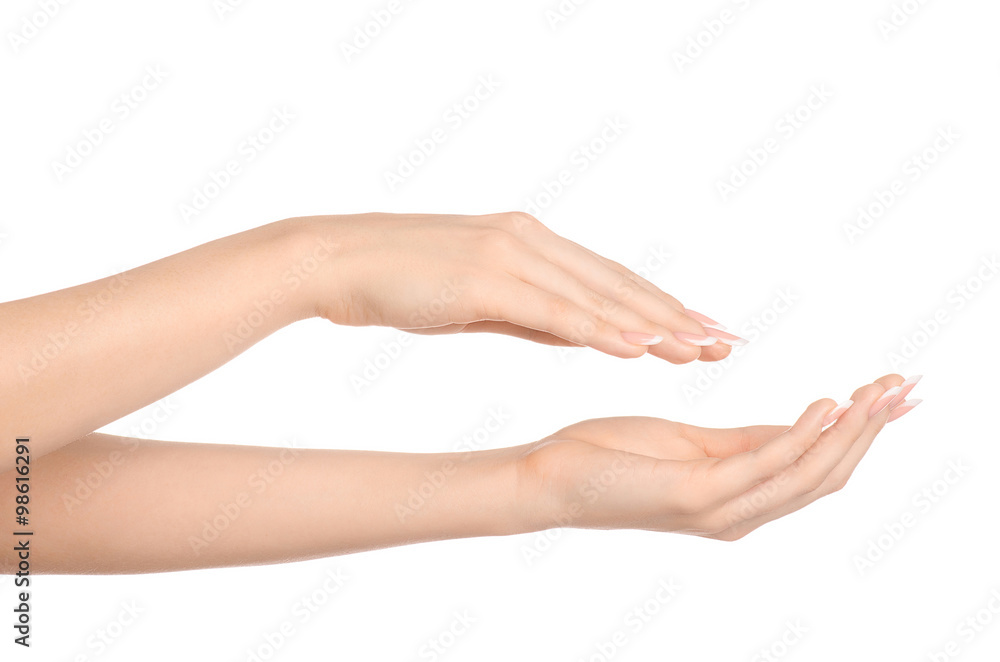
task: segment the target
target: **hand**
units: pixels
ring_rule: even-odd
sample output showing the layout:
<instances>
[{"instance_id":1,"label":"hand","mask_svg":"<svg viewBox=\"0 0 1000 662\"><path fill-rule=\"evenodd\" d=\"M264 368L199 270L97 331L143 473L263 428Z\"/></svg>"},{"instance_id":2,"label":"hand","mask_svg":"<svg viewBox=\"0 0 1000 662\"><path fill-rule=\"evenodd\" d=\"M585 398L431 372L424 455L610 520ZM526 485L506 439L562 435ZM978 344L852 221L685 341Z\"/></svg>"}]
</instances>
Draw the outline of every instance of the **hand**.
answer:
<instances>
[{"instance_id":1,"label":"hand","mask_svg":"<svg viewBox=\"0 0 1000 662\"><path fill-rule=\"evenodd\" d=\"M570 426L531 447L522 458L521 484L527 487L526 503L536 504L536 528L563 526L583 528L632 528L683 533L734 541L767 522L804 507L819 498L841 489L884 425L915 407L919 400L903 401L918 378L905 381L894 373L858 389L846 404L839 406L827 398L811 404L793 426L757 426L729 429L706 429L654 418L628 417L591 420Z\"/></svg>"},{"instance_id":2,"label":"hand","mask_svg":"<svg viewBox=\"0 0 1000 662\"><path fill-rule=\"evenodd\" d=\"M309 217L289 220L305 224L321 235L333 235L342 249L336 259L328 261L326 277L317 279L318 314L337 324L390 326L416 333L433 334L468 332L501 333L549 345L585 345L617 357L630 358L649 353L673 363L720 360L729 354L731 344L743 344L745 340L715 328L715 321L685 308L679 301L628 269L555 234L528 214L510 213L476 216L396 215L374 213L354 216Z\"/></svg>"}]
</instances>

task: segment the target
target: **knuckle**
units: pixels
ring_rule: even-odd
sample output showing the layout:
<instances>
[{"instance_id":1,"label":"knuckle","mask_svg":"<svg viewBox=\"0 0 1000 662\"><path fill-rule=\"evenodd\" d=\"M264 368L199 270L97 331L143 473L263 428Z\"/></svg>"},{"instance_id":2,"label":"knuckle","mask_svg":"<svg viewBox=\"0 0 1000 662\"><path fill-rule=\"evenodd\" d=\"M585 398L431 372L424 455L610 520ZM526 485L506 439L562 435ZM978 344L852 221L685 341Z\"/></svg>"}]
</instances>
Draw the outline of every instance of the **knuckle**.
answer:
<instances>
[{"instance_id":1,"label":"knuckle","mask_svg":"<svg viewBox=\"0 0 1000 662\"><path fill-rule=\"evenodd\" d=\"M562 318L567 316L575 310L576 306L568 299L562 296L556 295L550 299L548 304L549 312L553 317Z\"/></svg>"},{"instance_id":2,"label":"knuckle","mask_svg":"<svg viewBox=\"0 0 1000 662\"><path fill-rule=\"evenodd\" d=\"M823 486L825 482L825 477L821 476L816 476L809 476L804 480L805 492L808 493L813 493L819 491Z\"/></svg>"},{"instance_id":3,"label":"knuckle","mask_svg":"<svg viewBox=\"0 0 1000 662\"><path fill-rule=\"evenodd\" d=\"M504 224L510 229L519 233L534 230L543 227L540 221L531 214L521 211L506 212L502 215Z\"/></svg>"}]
</instances>

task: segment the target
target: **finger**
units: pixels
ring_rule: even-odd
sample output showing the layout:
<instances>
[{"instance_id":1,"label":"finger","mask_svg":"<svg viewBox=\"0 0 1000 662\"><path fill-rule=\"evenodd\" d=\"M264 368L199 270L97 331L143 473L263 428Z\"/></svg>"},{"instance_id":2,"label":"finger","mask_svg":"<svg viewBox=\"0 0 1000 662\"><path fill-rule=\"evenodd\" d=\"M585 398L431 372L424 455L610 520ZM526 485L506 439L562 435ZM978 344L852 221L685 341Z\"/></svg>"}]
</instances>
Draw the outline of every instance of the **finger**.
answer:
<instances>
[{"instance_id":1,"label":"finger","mask_svg":"<svg viewBox=\"0 0 1000 662\"><path fill-rule=\"evenodd\" d=\"M667 304L683 313L688 317L701 324L706 335L718 338L720 342L702 348L699 360L707 362L719 361L730 355L732 347L746 345L748 340L722 330L719 322L699 312L686 308L675 298L662 290L650 281L636 274L621 264L600 255L574 243L617 273L625 277L633 279L649 292Z\"/></svg>"},{"instance_id":2,"label":"finger","mask_svg":"<svg viewBox=\"0 0 1000 662\"><path fill-rule=\"evenodd\" d=\"M869 419L868 426L843 458L817 489L796 498L774 510L764 512L747 520L737 522L715 537L728 540L735 540L768 522L796 511L818 499L843 489L851 477L854 471L887 421L891 421L895 410L890 406ZM900 375L889 374L874 382L885 389L876 402L885 398L887 393L891 393L894 387L915 384L920 378L904 380Z\"/></svg>"},{"instance_id":3,"label":"finger","mask_svg":"<svg viewBox=\"0 0 1000 662\"><path fill-rule=\"evenodd\" d=\"M869 449L876 435L881 431L891 414L890 408L886 408L877 415L870 418L867 428L862 436L848 451L840 462L830 474L824 483L819 489L827 494L842 488L853 474L853 472ZM876 380L875 384L880 385L884 390L879 399L884 399L888 394L893 393L893 388L901 386L904 382L903 376L896 374L890 374Z\"/></svg>"},{"instance_id":4,"label":"finger","mask_svg":"<svg viewBox=\"0 0 1000 662\"><path fill-rule=\"evenodd\" d=\"M716 489L717 493L726 500L742 495L752 488L786 470L802 457L818 439L822 430L822 420L837 404L828 398L813 402L791 427L750 451L729 456L711 466L707 478Z\"/></svg>"},{"instance_id":5,"label":"finger","mask_svg":"<svg viewBox=\"0 0 1000 662\"><path fill-rule=\"evenodd\" d=\"M610 355L622 358L635 358L645 354L648 347L627 342L623 337L621 329L596 317L569 299L539 288L514 277L508 277L500 280L489 289L494 293L484 305L487 312L487 320L509 322L515 325L551 334L575 344L587 346Z\"/></svg>"},{"instance_id":6,"label":"finger","mask_svg":"<svg viewBox=\"0 0 1000 662\"><path fill-rule=\"evenodd\" d=\"M675 299L625 267L549 231L537 240L542 255L578 279L588 287L634 311L639 315L679 335L672 338L667 333L665 342L652 348L649 353L673 362L686 362L698 358L709 360L720 360L729 354L729 349L720 345L746 343L736 335L720 332L708 333L701 323ZM682 346L692 345L700 349L696 352ZM678 361L678 351L683 357ZM713 347L706 351L705 346Z\"/></svg>"},{"instance_id":7,"label":"finger","mask_svg":"<svg viewBox=\"0 0 1000 662\"><path fill-rule=\"evenodd\" d=\"M733 346L726 341L721 340L717 343L701 348L701 353L698 359L705 362L713 362L722 360L729 356L732 351ZM706 329L706 334L711 335L711 329ZM746 340L740 339L740 344L745 344Z\"/></svg>"},{"instance_id":8,"label":"finger","mask_svg":"<svg viewBox=\"0 0 1000 662\"><path fill-rule=\"evenodd\" d=\"M696 444L710 457L722 459L738 454L757 449L763 444L789 429L789 425L762 425L722 429L706 428L684 424L678 424L682 435Z\"/></svg>"},{"instance_id":9,"label":"finger","mask_svg":"<svg viewBox=\"0 0 1000 662\"><path fill-rule=\"evenodd\" d=\"M816 442L802 456L786 469L735 498L723 508L724 516L731 526L762 517L773 519L789 509L801 508L823 495L822 490L836 484L826 482L855 445L860 443L865 451L874 437L884 424L888 414L883 410L872 417L870 411L873 404L887 391L881 384L870 384L857 389L851 399L855 402L838 420L824 431ZM865 453L861 452L857 460Z\"/></svg>"},{"instance_id":10,"label":"finger","mask_svg":"<svg viewBox=\"0 0 1000 662\"><path fill-rule=\"evenodd\" d=\"M461 333L491 333L505 335L541 344L554 346L580 347L580 345L549 333L513 324L509 322L495 321L482 321L467 324L461 329Z\"/></svg>"},{"instance_id":11,"label":"finger","mask_svg":"<svg viewBox=\"0 0 1000 662\"><path fill-rule=\"evenodd\" d=\"M659 357L675 363L684 363L698 359L702 348L681 339L685 336L674 335L678 327L691 328L678 320L684 319L697 330L703 330L699 324L675 311L671 313L678 318L665 325L639 312L629 303L616 296L629 297L641 290L636 286L615 288L611 281L593 275L582 279L559 264L551 262L541 255L528 251L512 256L508 269L511 274L539 288L572 301L595 317L610 323L623 332L644 334L659 337L660 341L650 346L650 352ZM652 298L644 289L638 296ZM609 271L600 266L607 276Z\"/></svg>"}]
</instances>

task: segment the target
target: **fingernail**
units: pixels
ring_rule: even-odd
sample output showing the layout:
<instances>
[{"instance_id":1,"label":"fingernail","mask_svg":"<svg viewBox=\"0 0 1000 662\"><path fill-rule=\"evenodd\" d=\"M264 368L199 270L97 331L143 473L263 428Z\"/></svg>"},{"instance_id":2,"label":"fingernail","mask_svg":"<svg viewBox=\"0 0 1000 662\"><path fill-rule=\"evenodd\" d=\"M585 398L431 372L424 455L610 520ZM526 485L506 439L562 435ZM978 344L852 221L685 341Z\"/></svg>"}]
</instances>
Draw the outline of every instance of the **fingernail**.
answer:
<instances>
[{"instance_id":1,"label":"fingernail","mask_svg":"<svg viewBox=\"0 0 1000 662\"><path fill-rule=\"evenodd\" d=\"M827 416L822 423L822 427L826 427L834 422L854 404L853 400L849 399L837 405Z\"/></svg>"},{"instance_id":2,"label":"fingernail","mask_svg":"<svg viewBox=\"0 0 1000 662\"><path fill-rule=\"evenodd\" d=\"M897 386L889 389L873 404L870 410L870 417L873 417L885 409L889 404L901 390L901 386Z\"/></svg>"},{"instance_id":3,"label":"fingernail","mask_svg":"<svg viewBox=\"0 0 1000 662\"><path fill-rule=\"evenodd\" d=\"M711 328L706 328L706 335L717 338L722 342L731 346L742 346L747 344L748 340L722 330Z\"/></svg>"},{"instance_id":4,"label":"fingernail","mask_svg":"<svg viewBox=\"0 0 1000 662\"><path fill-rule=\"evenodd\" d=\"M887 422L891 422L901 417L913 409L923 401L920 399L913 399L904 402L891 411L890 415Z\"/></svg>"},{"instance_id":5,"label":"fingernail","mask_svg":"<svg viewBox=\"0 0 1000 662\"><path fill-rule=\"evenodd\" d=\"M718 322L707 316L691 309L684 309L685 314L703 325L717 327L723 326Z\"/></svg>"},{"instance_id":6,"label":"fingernail","mask_svg":"<svg viewBox=\"0 0 1000 662\"><path fill-rule=\"evenodd\" d=\"M675 337L686 343L697 346L706 346L714 344L719 340L714 337L683 332L674 332Z\"/></svg>"},{"instance_id":7,"label":"fingernail","mask_svg":"<svg viewBox=\"0 0 1000 662\"><path fill-rule=\"evenodd\" d=\"M889 406L890 410L893 410L899 406L905 399L922 377L922 375L916 375L905 380L900 386L901 390L897 396L891 401Z\"/></svg>"},{"instance_id":8,"label":"fingernail","mask_svg":"<svg viewBox=\"0 0 1000 662\"><path fill-rule=\"evenodd\" d=\"M622 332L621 335L624 340L630 344L650 346L658 344L663 340L662 336L636 332Z\"/></svg>"}]
</instances>

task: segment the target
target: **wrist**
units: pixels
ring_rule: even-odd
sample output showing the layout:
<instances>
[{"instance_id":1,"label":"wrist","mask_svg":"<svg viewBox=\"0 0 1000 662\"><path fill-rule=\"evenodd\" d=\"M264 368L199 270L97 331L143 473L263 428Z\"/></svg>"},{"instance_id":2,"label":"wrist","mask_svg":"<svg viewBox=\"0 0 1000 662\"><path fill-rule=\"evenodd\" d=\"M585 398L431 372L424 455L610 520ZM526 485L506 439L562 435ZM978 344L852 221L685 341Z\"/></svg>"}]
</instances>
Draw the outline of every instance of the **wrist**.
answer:
<instances>
[{"instance_id":1,"label":"wrist","mask_svg":"<svg viewBox=\"0 0 1000 662\"><path fill-rule=\"evenodd\" d=\"M343 244L332 223L320 221L320 217L297 217L282 220L265 227L273 230L266 239L276 254L281 256L277 277L279 296L286 296L290 304L288 308L289 322L316 317L325 317L325 307L337 297L335 286L338 280L329 275L336 265L342 261Z\"/></svg>"}]
</instances>

